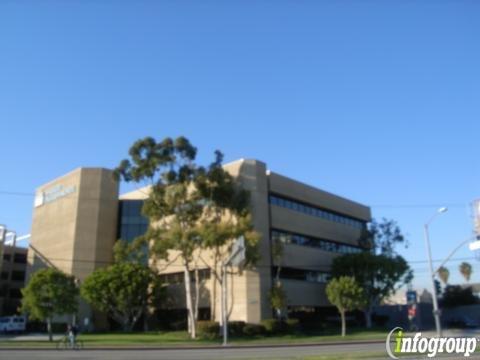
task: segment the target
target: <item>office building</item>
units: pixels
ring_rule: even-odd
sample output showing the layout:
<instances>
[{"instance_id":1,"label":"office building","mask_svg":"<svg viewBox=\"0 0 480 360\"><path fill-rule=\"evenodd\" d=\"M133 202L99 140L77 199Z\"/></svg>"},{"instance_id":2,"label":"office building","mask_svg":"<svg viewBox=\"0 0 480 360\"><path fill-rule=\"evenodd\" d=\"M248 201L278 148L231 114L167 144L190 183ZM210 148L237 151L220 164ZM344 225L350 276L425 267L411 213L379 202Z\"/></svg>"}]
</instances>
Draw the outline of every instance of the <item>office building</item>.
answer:
<instances>
[{"instance_id":1,"label":"office building","mask_svg":"<svg viewBox=\"0 0 480 360\"><path fill-rule=\"evenodd\" d=\"M27 264L27 248L8 245L4 245L3 252L3 261L0 268L0 316L7 316L17 314L20 306L22 297L21 290L24 287Z\"/></svg>"},{"instance_id":2,"label":"office building","mask_svg":"<svg viewBox=\"0 0 480 360\"><path fill-rule=\"evenodd\" d=\"M256 323L272 316L268 295L273 283L273 277L277 267L281 267L281 279L286 292L289 310L330 306L325 294L325 285L329 278L329 270L332 260L338 255L362 251L359 241L366 224L371 218L370 209L366 206L324 191L267 170L266 164L260 161L242 159L223 166L250 194L254 228L261 236L259 247L260 259L255 268L246 270L229 278L231 289L229 293L230 319ZM111 170L80 168L41 187L37 191L34 210L31 243L33 251L29 254L30 273L43 266L53 266L77 277L81 280L97 268L111 263L113 243L120 238L129 241L144 233L148 226L148 220L141 215L142 202L149 192L145 190L139 190L118 196L119 185L113 180ZM200 302L202 317L207 318L211 312L219 320L220 296L214 277L210 275L208 259L200 271L202 288ZM163 269L161 262L157 265L162 268L161 275L169 287L170 296L174 299L165 305L168 309L180 311L185 308L185 298L182 285L183 277L178 261ZM276 263L272 256L272 241L279 240L284 246L284 255L280 263Z\"/></svg>"}]
</instances>

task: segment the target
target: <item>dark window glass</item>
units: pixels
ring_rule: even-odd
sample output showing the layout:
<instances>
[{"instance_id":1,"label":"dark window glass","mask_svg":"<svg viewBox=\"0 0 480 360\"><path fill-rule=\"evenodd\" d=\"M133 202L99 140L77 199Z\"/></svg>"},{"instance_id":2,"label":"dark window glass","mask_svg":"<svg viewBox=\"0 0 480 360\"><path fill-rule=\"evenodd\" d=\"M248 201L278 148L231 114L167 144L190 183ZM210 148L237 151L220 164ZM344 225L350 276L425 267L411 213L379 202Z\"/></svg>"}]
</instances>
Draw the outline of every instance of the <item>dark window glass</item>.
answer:
<instances>
[{"instance_id":1,"label":"dark window glass","mask_svg":"<svg viewBox=\"0 0 480 360\"><path fill-rule=\"evenodd\" d=\"M11 255L9 254L4 254L3 256L3 260L6 261L10 261L11 259Z\"/></svg>"},{"instance_id":2,"label":"dark window glass","mask_svg":"<svg viewBox=\"0 0 480 360\"><path fill-rule=\"evenodd\" d=\"M18 299L22 297L22 295L20 289L12 288L9 293L10 297L11 298Z\"/></svg>"},{"instance_id":3,"label":"dark window glass","mask_svg":"<svg viewBox=\"0 0 480 360\"><path fill-rule=\"evenodd\" d=\"M12 271L12 280L15 281L24 281L25 277L25 272L23 271Z\"/></svg>"},{"instance_id":4,"label":"dark window glass","mask_svg":"<svg viewBox=\"0 0 480 360\"><path fill-rule=\"evenodd\" d=\"M363 250L361 247L345 244L339 243L334 241L323 239L297 234L290 233L286 231L276 229L272 229L271 233L272 241L277 241L286 244L292 244L304 246L308 246L318 248L324 251L340 253L359 253Z\"/></svg>"},{"instance_id":5,"label":"dark window glass","mask_svg":"<svg viewBox=\"0 0 480 360\"><path fill-rule=\"evenodd\" d=\"M182 284L184 281L184 273L182 272L176 272L178 273L173 273L160 275L160 278L163 283L170 284ZM198 276L200 281L204 281L210 279L211 273L210 274L210 269L202 269L198 271ZM190 275L191 281L194 281L195 277L195 272L191 271Z\"/></svg>"},{"instance_id":6,"label":"dark window glass","mask_svg":"<svg viewBox=\"0 0 480 360\"><path fill-rule=\"evenodd\" d=\"M1 279L4 280L8 280L8 273L7 271L3 271L1 274Z\"/></svg>"},{"instance_id":7,"label":"dark window glass","mask_svg":"<svg viewBox=\"0 0 480 360\"><path fill-rule=\"evenodd\" d=\"M327 283L331 276L328 272L322 271L312 270L298 269L296 268L282 267L280 271L280 279L292 280L305 281L317 283ZM272 269L272 273L276 274L278 268L274 267Z\"/></svg>"},{"instance_id":8,"label":"dark window glass","mask_svg":"<svg viewBox=\"0 0 480 360\"><path fill-rule=\"evenodd\" d=\"M301 212L313 216L320 217L325 219L357 228L361 229L365 226L365 222L360 220L355 219L348 216L337 214L326 210L320 209L314 206L303 203L299 201L294 201L280 197L282 196L270 195L269 198L270 204L291 209L295 211Z\"/></svg>"},{"instance_id":9,"label":"dark window glass","mask_svg":"<svg viewBox=\"0 0 480 360\"><path fill-rule=\"evenodd\" d=\"M27 255L22 253L16 253L14 256L14 261L15 263L26 264L27 262Z\"/></svg>"}]
</instances>

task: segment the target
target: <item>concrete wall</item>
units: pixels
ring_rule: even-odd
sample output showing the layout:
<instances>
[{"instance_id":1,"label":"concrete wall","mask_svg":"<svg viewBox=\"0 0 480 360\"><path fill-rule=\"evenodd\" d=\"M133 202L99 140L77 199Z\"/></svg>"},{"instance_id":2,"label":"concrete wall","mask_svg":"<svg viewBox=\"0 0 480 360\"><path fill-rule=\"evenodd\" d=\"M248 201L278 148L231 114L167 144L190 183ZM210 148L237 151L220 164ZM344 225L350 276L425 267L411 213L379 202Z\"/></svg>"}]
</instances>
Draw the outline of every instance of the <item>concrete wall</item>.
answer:
<instances>
[{"instance_id":1,"label":"concrete wall","mask_svg":"<svg viewBox=\"0 0 480 360\"><path fill-rule=\"evenodd\" d=\"M97 268L111 264L113 259L113 247L117 234L118 198L118 184L114 179L110 170L98 168L79 168L38 188L36 195L31 234L31 244L28 258L27 281L34 272L42 268L53 267L74 276L81 281ZM90 308L82 303L79 317L91 317Z\"/></svg>"}]
</instances>

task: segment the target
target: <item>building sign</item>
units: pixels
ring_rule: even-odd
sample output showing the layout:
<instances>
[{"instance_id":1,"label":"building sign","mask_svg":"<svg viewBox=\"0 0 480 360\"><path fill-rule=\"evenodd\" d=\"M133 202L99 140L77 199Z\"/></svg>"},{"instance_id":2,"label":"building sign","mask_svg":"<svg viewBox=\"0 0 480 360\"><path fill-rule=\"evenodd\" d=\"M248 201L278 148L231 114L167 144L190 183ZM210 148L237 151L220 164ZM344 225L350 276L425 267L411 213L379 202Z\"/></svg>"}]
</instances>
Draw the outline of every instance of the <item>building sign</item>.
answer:
<instances>
[{"instance_id":1,"label":"building sign","mask_svg":"<svg viewBox=\"0 0 480 360\"><path fill-rule=\"evenodd\" d=\"M77 187L75 186L56 185L46 190L37 193L35 197L34 204L35 207L39 207L43 205L57 200L75 192Z\"/></svg>"}]
</instances>

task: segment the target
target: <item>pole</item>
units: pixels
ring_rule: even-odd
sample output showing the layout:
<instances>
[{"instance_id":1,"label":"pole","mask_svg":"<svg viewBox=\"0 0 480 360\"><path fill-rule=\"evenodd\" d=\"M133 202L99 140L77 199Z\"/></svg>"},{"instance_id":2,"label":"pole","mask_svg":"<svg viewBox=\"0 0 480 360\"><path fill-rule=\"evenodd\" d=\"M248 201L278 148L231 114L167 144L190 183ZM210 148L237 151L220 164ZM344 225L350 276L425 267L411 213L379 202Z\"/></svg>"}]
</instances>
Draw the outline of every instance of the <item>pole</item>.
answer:
<instances>
[{"instance_id":1,"label":"pole","mask_svg":"<svg viewBox=\"0 0 480 360\"><path fill-rule=\"evenodd\" d=\"M432 289L433 311L436 329L438 338L442 336L442 333L440 317L440 312L438 307L438 303L436 290L434 273L432 261L431 250L429 238L428 224L424 224L424 235L429 264L430 274Z\"/></svg>"},{"instance_id":2,"label":"pole","mask_svg":"<svg viewBox=\"0 0 480 360\"><path fill-rule=\"evenodd\" d=\"M222 266L223 270L222 271L222 307L223 339L223 346L226 346L228 341L228 334L227 303L227 278L226 273L227 267L225 262Z\"/></svg>"}]
</instances>

